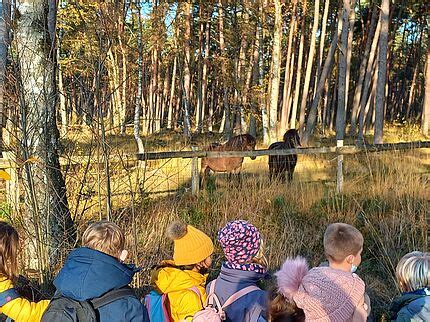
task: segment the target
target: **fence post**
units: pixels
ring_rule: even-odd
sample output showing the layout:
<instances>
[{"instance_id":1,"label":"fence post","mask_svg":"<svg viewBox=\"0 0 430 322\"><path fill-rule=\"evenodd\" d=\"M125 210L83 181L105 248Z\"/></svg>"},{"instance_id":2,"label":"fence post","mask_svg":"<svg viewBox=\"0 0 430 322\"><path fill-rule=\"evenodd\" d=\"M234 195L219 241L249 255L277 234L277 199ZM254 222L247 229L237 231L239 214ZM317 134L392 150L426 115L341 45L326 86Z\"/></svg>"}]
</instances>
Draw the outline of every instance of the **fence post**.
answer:
<instances>
[{"instance_id":1,"label":"fence post","mask_svg":"<svg viewBox=\"0 0 430 322\"><path fill-rule=\"evenodd\" d=\"M199 181L200 183L198 164L198 157L194 157L192 158L191 179L191 187L192 193L193 195L197 195L199 192ZM196 146L192 146L192 151L198 151L198 147Z\"/></svg>"},{"instance_id":2,"label":"fence post","mask_svg":"<svg viewBox=\"0 0 430 322\"><path fill-rule=\"evenodd\" d=\"M343 187L343 155L341 154L337 154L337 177L336 192L338 193L342 193ZM337 148L338 148L343 146L343 140L337 140Z\"/></svg>"}]
</instances>

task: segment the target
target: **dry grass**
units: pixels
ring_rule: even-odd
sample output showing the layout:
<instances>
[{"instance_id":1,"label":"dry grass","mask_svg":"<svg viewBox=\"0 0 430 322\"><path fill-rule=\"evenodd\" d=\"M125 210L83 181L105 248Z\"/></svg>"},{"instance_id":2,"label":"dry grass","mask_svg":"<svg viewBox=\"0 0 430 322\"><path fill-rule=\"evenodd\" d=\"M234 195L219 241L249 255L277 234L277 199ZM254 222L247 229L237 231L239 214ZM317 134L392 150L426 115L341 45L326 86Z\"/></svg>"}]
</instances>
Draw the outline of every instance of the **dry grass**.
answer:
<instances>
[{"instance_id":1,"label":"dry grass","mask_svg":"<svg viewBox=\"0 0 430 322\"><path fill-rule=\"evenodd\" d=\"M345 189L342 195L335 194L334 182L320 178L333 178L334 166L330 160L316 162L315 158L303 159L295 180L292 184L269 183L267 179L267 173L260 163L249 162L245 166L246 172L241 186L229 183L223 175L217 177L216 185L211 181L208 189L196 197L184 193L142 201L137 214L138 239L137 246L139 264L145 268L141 275L143 282L148 281L151 267L164 258L169 258L171 253L171 242L164 237L165 229L169 222L179 217L203 230L215 239L217 230L229 220L240 218L249 220L260 229L265 240L271 269L275 271L287 256L302 255L307 257L313 265L318 265L324 258L322 243L323 232L329 223L339 221L351 223L359 228L365 237L365 245L362 264L358 271L366 282L378 317L387 310L390 302L397 292L393 277L394 268L399 258L408 251L426 249L426 216L430 208L429 172L430 168L430 150L422 150L373 154L348 157L345 161ZM318 174L314 180L305 180L306 175L315 170ZM214 258L217 266L222 255L218 247ZM309 166L315 164L315 169Z\"/></svg>"}]
</instances>

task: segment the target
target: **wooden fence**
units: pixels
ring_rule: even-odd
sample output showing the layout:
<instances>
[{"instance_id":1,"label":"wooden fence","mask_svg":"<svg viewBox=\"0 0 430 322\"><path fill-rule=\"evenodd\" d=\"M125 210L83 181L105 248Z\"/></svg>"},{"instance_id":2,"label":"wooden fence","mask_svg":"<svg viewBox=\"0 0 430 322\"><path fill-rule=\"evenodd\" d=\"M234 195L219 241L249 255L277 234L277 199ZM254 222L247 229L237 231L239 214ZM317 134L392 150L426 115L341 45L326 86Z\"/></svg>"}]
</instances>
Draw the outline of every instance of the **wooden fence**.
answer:
<instances>
[{"instance_id":1,"label":"wooden fence","mask_svg":"<svg viewBox=\"0 0 430 322\"><path fill-rule=\"evenodd\" d=\"M272 150L264 149L249 151L199 151L197 147L193 147L191 151L148 152L141 153L137 154L137 159L142 161L181 158L193 158L191 174L192 182L191 186L193 194L198 194L199 190L199 183L198 158L207 157L213 158L222 157L251 157L300 154L304 155L317 154L335 154L338 156L337 169L337 191L342 193L343 185L343 155L387 151L406 150L424 148L430 148L430 141L417 141L410 142L379 144L356 146L322 147L316 147Z\"/></svg>"},{"instance_id":2,"label":"wooden fence","mask_svg":"<svg viewBox=\"0 0 430 322\"><path fill-rule=\"evenodd\" d=\"M192 147L192 150L184 151L152 152L139 153L135 155L125 155L120 158L111 157L108 162L122 162L137 161L142 161L183 158L192 158L191 176L192 180L191 185L193 195L199 193L199 178L198 159L204 157L216 158L219 157L255 157L279 155L290 155L294 154L301 155L330 154L335 154L338 156L337 183L337 191L342 192L343 175L342 164L342 156L361 153L366 153L386 151L406 150L424 148L430 148L430 141L417 141L413 142L392 143L371 145L355 146L321 147L295 148L296 149L274 150L262 149L250 151L208 151L200 150L196 147ZM12 159L14 154L10 153L4 153L5 158L0 158L0 178L6 179L8 175L4 170L19 166L17 161ZM87 162L91 159L87 156L76 156L71 158L60 158L60 163L62 166L74 164L82 164ZM97 162L92 159L91 162Z\"/></svg>"}]
</instances>

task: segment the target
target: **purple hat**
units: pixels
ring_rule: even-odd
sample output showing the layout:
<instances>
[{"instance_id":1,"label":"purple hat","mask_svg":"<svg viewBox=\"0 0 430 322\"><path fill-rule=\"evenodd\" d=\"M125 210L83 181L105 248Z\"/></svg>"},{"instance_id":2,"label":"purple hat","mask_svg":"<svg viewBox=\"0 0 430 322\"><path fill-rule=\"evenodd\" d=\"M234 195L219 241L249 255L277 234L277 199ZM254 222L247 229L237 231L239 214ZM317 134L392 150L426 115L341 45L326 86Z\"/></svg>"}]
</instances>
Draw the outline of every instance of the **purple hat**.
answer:
<instances>
[{"instance_id":1,"label":"purple hat","mask_svg":"<svg viewBox=\"0 0 430 322\"><path fill-rule=\"evenodd\" d=\"M261 239L260 234L257 228L245 220L237 220L226 223L228 224L219 230L218 235L218 239L222 247L228 262L240 264L246 263L251 261L259 251L261 243Z\"/></svg>"}]
</instances>

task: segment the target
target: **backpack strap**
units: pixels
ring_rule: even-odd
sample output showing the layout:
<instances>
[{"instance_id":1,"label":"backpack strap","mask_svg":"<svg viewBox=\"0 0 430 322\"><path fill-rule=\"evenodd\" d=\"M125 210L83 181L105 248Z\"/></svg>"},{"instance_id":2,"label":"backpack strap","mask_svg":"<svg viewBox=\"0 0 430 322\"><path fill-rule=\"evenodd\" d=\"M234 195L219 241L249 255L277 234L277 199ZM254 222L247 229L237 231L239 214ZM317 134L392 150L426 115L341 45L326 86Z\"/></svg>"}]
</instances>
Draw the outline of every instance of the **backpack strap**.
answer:
<instances>
[{"instance_id":1,"label":"backpack strap","mask_svg":"<svg viewBox=\"0 0 430 322\"><path fill-rule=\"evenodd\" d=\"M0 307L17 298L21 297L19 293L13 288L9 289L0 293Z\"/></svg>"},{"instance_id":2,"label":"backpack strap","mask_svg":"<svg viewBox=\"0 0 430 322\"><path fill-rule=\"evenodd\" d=\"M132 297L130 296L136 297L134 290L127 286L122 288L113 290L108 292L102 296L97 298L95 298L90 301L95 309L97 309L101 307L109 304L121 298L128 297Z\"/></svg>"},{"instance_id":3,"label":"backpack strap","mask_svg":"<svg viewBox=\"0 0 430 322\"><path fill-rule=\"evenodd\" d=\"M224 309L240 298L254 291L261 290L261 289L254 285L253 285L246 287L236 292L228 298L225 302L222 307Z\"/></svg>"}]
</instances>

